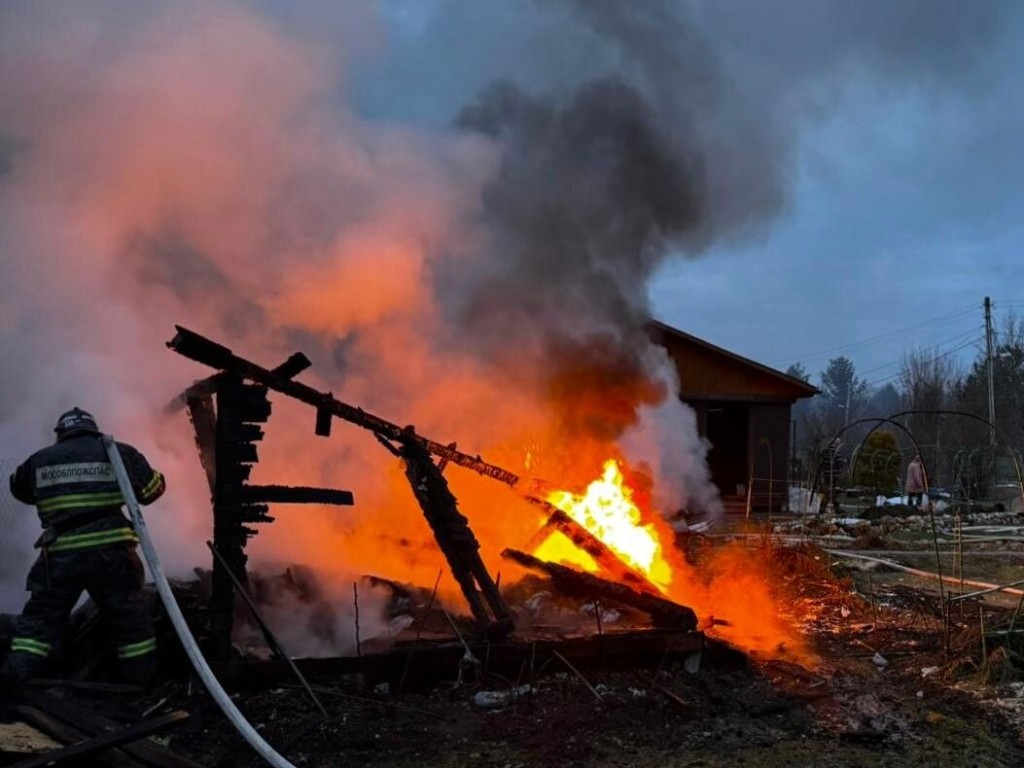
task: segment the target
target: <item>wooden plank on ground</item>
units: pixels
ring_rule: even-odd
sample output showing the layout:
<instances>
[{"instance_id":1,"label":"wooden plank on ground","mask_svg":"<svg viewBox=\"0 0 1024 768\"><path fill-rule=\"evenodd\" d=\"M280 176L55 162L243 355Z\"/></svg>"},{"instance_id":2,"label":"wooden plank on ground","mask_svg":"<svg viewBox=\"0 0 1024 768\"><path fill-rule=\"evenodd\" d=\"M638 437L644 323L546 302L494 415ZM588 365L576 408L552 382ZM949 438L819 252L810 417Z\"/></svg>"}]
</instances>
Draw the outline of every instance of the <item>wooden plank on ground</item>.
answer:
<instances>
[{"instance_id":1,"label":"wooden plank on ground","mask_svg":"<svg viewBox=\"0 0 1024 768\"><path fill-rule=\"evenodd\" d=\"M75 704L68 700L39 691L31 691L22 696L28 702L71 725L84 734L90 736L100 735L123 725L93 709ZM142 739L122 746L124 751L141 761L158 768L204 768L201 764L175 752L150 739Z\"/></svg>"},{"instance_id":2,"label":"wooden plank on ground","mask_svg":"<svg viewBox=\"0 0 1024 768\"><path fill-rule=\"evenodd\" d=\"M105 759L107 751L163 730L188 719L189 714L181 709L130 725L114 731L88 738L58 750L17 763L13 768L42 768L46 766L57 765L86 757ZM137 767L141 764L122 753L124 761L119 758L116 765ZM14 709L19 715L26 716L24 710L34 709L26 706L19 706ZM49 716L37 710L36 713L52 720Z\"/></svg>"},{"instance_id":3,"label":"wooden plank on ground","mask_svg":"<svg viewBox=\"0 0 1024 768\"><path fill-rule=\"evenodd\" d=\"M91 736L71 726L43 711L31 706L19 705L12 710L21 718L34 727L65 744L76 744L88 740ZM118 749L109 749L106 753L94 756L95 764L110 766L114 768L145 768L145 766ZM59 754L64 747L33 758L44 760L37 765L49 765L53 755ZM16 768L25 768L30 761L23 761L16 764Z\"/></svg>"},{"instance_id":4,"label":"wooden plank on ground","mask_svg":"<svg viewBox=\"0 0 1024 768\"><path fill-rule=\"evenodd\" d=\"M606 665L614 669L631 669L656 667L667 659L681 661L691 654L703 650L705 645L703 632L653 629L636 631L610 632L582 637L494 643L469 643L475 658L487 660L488 671L514 679L528 665L535 662L538 668L557 651L581 670ZM407 669L404 689L429 686L454 678L465 655L465 647L458 641L445 643L427 642L400 644L387 652L353 657L294 659L297 665L309 679L322 679L347 675L363 675L374 681L397 681ZM286 680L289 672L277 662L232 661L215 664L217 678L234 687L260 687Z\"/></svg>"}]
</instances>

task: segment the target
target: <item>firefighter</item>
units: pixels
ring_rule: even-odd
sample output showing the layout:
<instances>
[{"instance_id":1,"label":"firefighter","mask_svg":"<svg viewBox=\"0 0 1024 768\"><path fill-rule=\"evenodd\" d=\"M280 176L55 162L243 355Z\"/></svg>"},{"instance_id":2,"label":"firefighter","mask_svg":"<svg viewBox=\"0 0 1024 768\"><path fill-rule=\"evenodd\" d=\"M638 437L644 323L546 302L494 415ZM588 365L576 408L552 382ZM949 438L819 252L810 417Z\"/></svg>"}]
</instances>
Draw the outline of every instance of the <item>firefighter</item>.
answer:
<instances>
[{"instance_id":1,"label":"firefighter","mask_svg":"<svg viewBox=\"0 0 1024 768\"><path fill-rule=\"evenodd\" d=\"M10 477L11 492L19 501L36 506L44 531L35 545L41 552L28 574L27 589L31 595L16 623L6 671L17 681L37 677L47 667L56 644L67 629L70 613L84 589L93 598L112 630L123 677L131 683L148 685L156 670L156 643L148 603L143 593L144 571L136 550L137 536L121 508L124 501L94 417L77 407L61 415L55 427L56 442L30 456ZM139 503L150 504L165 492L164 479L133 446L117 443Z\"/></svg>"}]
</instances>

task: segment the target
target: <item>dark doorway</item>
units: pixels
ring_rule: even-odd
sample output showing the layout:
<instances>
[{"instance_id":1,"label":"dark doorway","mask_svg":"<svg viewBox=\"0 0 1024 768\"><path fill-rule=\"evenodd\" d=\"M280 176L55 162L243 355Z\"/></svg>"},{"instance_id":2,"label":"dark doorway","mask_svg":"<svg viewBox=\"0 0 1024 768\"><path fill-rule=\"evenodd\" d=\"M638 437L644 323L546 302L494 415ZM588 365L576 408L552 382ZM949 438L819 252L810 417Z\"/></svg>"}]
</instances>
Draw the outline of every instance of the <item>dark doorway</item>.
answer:
<instances>
[{"instance_id":1,"label":"dark doorway","mask_svg":"<svg viewBox=\"0 0 1024 768\"><path fill-rule=\"evenodd\" d=\"M747 450L749 417L747 406L743 404L725 403L709 403L706 412L706 436L712 445L708 455L708 462L712 480L719 489L723 497L743 496L749 479Z\"/></svg>"}]
</instances>

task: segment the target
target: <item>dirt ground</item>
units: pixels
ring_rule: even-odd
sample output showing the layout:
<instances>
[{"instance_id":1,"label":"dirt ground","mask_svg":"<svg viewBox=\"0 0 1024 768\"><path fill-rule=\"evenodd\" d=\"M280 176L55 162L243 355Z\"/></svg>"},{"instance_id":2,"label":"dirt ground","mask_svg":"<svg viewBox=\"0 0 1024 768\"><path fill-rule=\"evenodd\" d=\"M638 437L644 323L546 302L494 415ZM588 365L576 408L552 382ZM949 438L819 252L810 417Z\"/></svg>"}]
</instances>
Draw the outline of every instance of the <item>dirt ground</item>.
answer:
<instances>
[{"instance_id":1,"label":"dirt ground","mask_svg":"<svg viewBox=\"0 0 1024 768\"><path fill-rule=\"evenodd\" d=\"M767 663L739 669L706 669L695 676L676 669L661 672L657 689L642 675L595 676L590 680L601 700L573 675L557 674L506 710L485 710L473 704L474 685L406 696L394 707L345 699L326 702L332 717L324 723L297 690L272 690L245 701L245 709L263 735L296 765L315 766L699 766L928 766L1019 766L1024 760L1024 751L1016 728L1004 713L983 707L971 693L948 689L941 680L920 680L920 673L887 669L881 672L869 660L852 656L816 677L799 668ZM212 711L196 720L193 733L176 735L173 745L211 766L257 765L243 743L226 730Z\"/></svg>"},{"instance_id":2,"label":"dirt ground","mask_svg":"<svg viewBox=\"0 0 1024 768\"><path fill-rule=\"evenodd\" d=\"M298 686L284 685L238 694L237 704L266 740L296 766L353 766L469 768L648 766L836 766L1024 766L1024 662L1008 642L1020 597L987 595L957 602L946 612L934 581L829 553L813 540L815 536L849 536L842 546L888 558L912 552L903 562L929 568L918 547L935 547L931 534L915 538L917 521L903 521L874 522L851 533L835 523L799 521L803 544L785 540L797 530L793 522L758 523L760 536L751 546L751 556L767 559L784 602L802 618L801 628L818 660L808 664L752 659L711 641L698 668L678 663L625 672L574 671L550 665L531 688L510 680L441 674L442 683L429 690L404 691L397 697L387 687L361 687L353 677L311 679L329 715L326 721ZM104 700L99 705L111 714L186 708L193 717L167 739L172 748L212 767L262 765L199 687L169 681L140 699ZM1012 553L992 558L969 546L961 562L975 568L970 578L1024 579L1015 542L1001 541L996 550Z\"/></svg>"}]
</instances>

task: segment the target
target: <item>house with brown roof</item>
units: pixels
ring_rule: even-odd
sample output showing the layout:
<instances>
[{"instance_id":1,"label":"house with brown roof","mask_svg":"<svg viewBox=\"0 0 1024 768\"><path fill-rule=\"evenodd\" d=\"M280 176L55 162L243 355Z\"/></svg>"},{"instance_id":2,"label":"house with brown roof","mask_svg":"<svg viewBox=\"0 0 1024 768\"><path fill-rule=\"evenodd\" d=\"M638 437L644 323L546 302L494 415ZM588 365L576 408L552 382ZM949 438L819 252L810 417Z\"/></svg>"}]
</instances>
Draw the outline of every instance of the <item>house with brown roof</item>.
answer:
<instances>
[{"instance_id":1,"label":"house with brown roof","mask_svg":"<svg viewBox=\"0 0 1024 768\"><path fill-rule=\"evenodd\" d=\"M673 361L679 377L679 397L696 411L699 434L711 444L708 459L712 480L720 490L727 511L780 511L787 507L793 431L792 407L798 400L814 396L820 391L808 383L724 349L658 321L652 321L648 327L652 340L665 348Z\"/></svg>"}]
</instances>

